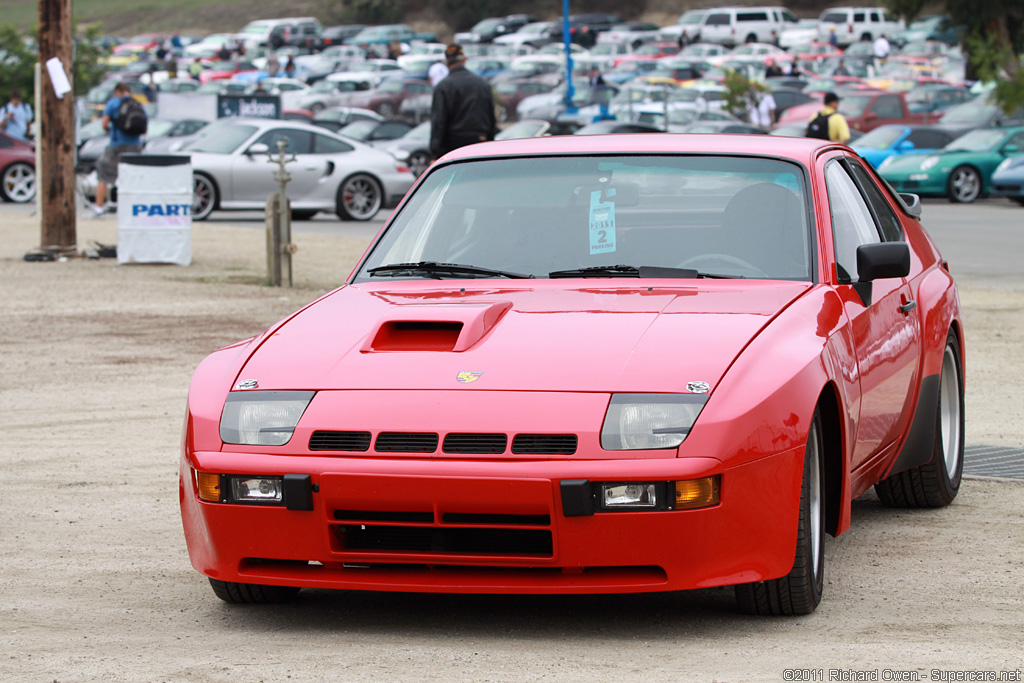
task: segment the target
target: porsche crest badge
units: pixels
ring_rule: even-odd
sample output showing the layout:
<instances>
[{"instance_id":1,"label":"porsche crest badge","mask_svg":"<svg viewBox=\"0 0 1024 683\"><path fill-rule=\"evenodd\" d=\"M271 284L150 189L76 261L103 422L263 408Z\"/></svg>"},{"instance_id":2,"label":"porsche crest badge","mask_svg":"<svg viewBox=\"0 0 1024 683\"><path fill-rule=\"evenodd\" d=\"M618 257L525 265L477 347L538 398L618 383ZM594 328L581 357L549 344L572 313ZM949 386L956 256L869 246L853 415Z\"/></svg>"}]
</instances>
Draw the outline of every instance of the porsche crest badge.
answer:
<instances>
[{"instance_id":1,"label":"porsche crest badge","mask_svg":"<svg viewBox=\"0 0 1024 683\"><path fill-rule=\"evenodd\" d=\"M458 373L456 378L459 383L470 383L475 381L483 375L483 371L463 371Z\"/></svg>"},{"instance_id":2,"label":"porsche crest badge","mask_svg":"<svg viewBox=\"0 0 1024 683\"><path fill-rule=\"evenodd\" d=\"M695 394L704 394L710 392L710 386L707 382L701 381L692 381L687 384L687 390Z\"/></svg>"},{"instance_id":3,"label":"porsche crest badge","mask_svg":"<svg viewBox=\"0 0 1024 683\"><path fill-rule=\"evenodd\" d=\"M236 385L236 390L249 390L258 388L258 381L255 379L247 379L243 380Z\"/></svg>"}]
</instances>

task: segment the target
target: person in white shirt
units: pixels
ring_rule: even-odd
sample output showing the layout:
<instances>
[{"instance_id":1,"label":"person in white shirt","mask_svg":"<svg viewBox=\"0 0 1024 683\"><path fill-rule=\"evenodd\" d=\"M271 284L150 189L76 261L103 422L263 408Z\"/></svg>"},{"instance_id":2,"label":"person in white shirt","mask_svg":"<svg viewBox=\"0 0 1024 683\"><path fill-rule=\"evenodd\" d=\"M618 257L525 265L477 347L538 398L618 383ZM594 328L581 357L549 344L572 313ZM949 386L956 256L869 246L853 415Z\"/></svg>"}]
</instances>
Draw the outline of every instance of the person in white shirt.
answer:
<instances>
[{"instance_id":1,"label":"person in white shirt","mask_svg":"<svg viewBox=\"0 0 1024 683\"><path fill-rule=\"evenodd\" d=\"M882 34L873 42L873 53L877 67L881 67L885 62L890 53L891 47L889 42L884 34Z\"/></svg>"},{"instance_id":2,"label":"person in white shirt","mask_svg":"<svg viewBox=\"0 0 1024 683\"><path fill-rule=\"evenodd\" d=\"M765 130L771 129L775 122L775 113L777 106L775 101L770 91L761 91L756 89L752 89L748 99L748 109L747 107L748 120L752 125L757 126Z\"/></svg>"},{"instance_id":3,"label":"person in white shirt","mask_svg":"<svg viewBox=\"0 0 1024 683\"><path fill-rule=\"evenodd\" d=\"M449 74L449 67L442 61L438 61L431 65L428 70L428 79L431 85L435 86Z\"/></svg>"}]
</instances>

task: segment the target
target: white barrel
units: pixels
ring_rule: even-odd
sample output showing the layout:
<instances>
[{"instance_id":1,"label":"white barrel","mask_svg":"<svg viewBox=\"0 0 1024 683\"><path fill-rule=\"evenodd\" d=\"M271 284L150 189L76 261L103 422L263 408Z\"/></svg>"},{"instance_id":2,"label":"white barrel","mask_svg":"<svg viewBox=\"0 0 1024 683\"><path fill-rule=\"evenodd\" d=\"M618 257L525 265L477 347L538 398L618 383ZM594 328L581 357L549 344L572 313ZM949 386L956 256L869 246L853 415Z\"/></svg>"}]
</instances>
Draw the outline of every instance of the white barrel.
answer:
<instances>
[{"instance_id":1,"label":"white barrel","mask_svg":"<svg viewBox=\"0 0 1024 683\"><path fill-rule=\"evenodd\" d=\"M118 230L117 255L119 264L132 263L169 263L188 266L191 262L192 254L191 242L193 185L192 167L188 156L127 154L121 156L118 168L117 188L118 192L117 208Z\"/></svg>"}]
</instances>

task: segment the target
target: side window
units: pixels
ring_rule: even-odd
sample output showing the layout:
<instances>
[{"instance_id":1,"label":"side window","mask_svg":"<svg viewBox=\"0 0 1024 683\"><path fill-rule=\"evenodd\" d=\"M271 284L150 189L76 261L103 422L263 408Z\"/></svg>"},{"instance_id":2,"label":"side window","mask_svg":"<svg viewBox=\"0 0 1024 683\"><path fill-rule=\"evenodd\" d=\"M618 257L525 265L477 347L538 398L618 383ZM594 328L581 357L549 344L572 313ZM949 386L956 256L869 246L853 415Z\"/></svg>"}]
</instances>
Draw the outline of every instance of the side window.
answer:
<instances>
[{"instance_id":1,"label":"side window","mask_svg":"<svg viewBox=\"0 0 1024 683\"><path fill-rule=\"evenodd\" d=\"M1004 144L1004 149L1010 147L1016 147L1017 151L1024 151L1024 133L1017 133L1009 139L1005 145Z\"/></svg>"},{"instance_id":2,"label":"side window","mask_svg":"<svg viewBox=\"0 0 1024 683\"><path fill-rule=\"evenodd\" d=\"M865 12L856 12L853 16L853 21L856 23L861 23L865 22Z\"/></svg>"},{"instance_id":3,"label":"side window","mask_svg":"<svg viewBox=\"0 0 1024 683\"><path fill-rule=\"evenodd\" d=\"M885 242L900 241L904 238L902 225L873 179L859 163L850 162L854 175L859 182L869 204L875 215Z\"/></svg>"},{"instance_id":4,"label":"side window","mask_svg":"<svg viewBox=\"0 0 1024 683\"><path fill-rule=\"evenodd\" d=\"M266 144L273 155L278 153L277 141L282 139L287 141L286 153L299 154L307 154L311 152L312 142L312 134L310 131L283 128L268 131L255 142Z\"/></svg>"},{"instance_id":5,"label":"side window","mask_svg":"<svg viewBox=\"0 0 1024 683\"><path fill-rule=\"evenodd\" d=\"M352 146L342 141L324 135L316 134L314 137L314 144L313 153L320 154L332 154L348 152L352 150Z\"/></svg>"},{"instance_id":6,"label":"side window","mask_svg":"<svg viewBox=\"0 0 1024 683\"><path fill-rule=\"evenodd\" d=\"M876 99L871 110L878 115L879 119L900 119L903 115L903 110L898 96L884 96Z\"/></svg>"},{"instance_id":7,"label":"side window","mask_svg":"<svg viewBox=\"0 0 1024 683\"><path fill-rule=\"evenodd\" d=\"M839 279L845 282L854 282L858 280L856 253L857 247L863 244L880 243L881 239L869 210L851 177L840 163L832 162L826 168L825 175L833 233L834 247Z\"/></svg>"},{"instance_id":8,"label":"side window","mask_svg":"<svg viewBox=\"0 0 1024 683\"><path fill-rule=\"evenodd\" d=\"M913 130L906 139L913 143L916 149L937 149L945 146L947 140L945 136L935 131L925 130Z\"/></svg>"},{"instance_id":9,"label":"side window","mask_svg":"<svg viewBox=\"0 0 1024 683\"><path fill-rule=\"evenodd\" d=\"M881 21L881 18L879 12L871 12L871 21L876 23Z\"/></svg>"}]
</instances>

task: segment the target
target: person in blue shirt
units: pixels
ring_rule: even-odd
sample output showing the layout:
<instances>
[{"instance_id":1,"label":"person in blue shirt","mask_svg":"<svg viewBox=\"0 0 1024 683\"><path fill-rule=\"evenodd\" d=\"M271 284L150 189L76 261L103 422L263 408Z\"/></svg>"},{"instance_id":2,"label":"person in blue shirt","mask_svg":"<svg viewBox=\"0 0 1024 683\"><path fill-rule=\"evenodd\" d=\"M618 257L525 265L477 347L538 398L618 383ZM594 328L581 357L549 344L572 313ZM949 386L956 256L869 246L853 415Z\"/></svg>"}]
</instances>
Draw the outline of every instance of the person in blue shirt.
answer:
<instances>
[{"instance_id":1,"label":"person in blue shirt","mask_svg":"<svg viewBox=\"0 0 1024 683\"><path fill-rule=\"evenodd\" d=\"M9 101L4 107L0 108L0 120L3 124L2 128L9 136L23 141L27 140L28 135L33 118L33 112L31 107L22 101L20 90L15 89L11 91Z\"/></svg>"},{"instance_id":2,"label":"person in blue shirt","mask_svg":"<svg viewBox=\"0 0 1024 683\"><path fill-rule=\"evenodd\" d=\"M120 82L115 85L114 95L106 104L102 118L102 127L110 133L110 142L97 166L98 181L96 192L96 202L93 210L94 216L102 216L105 212L105 207L109 186L116 182L120 157L124 154L141 153L141 136L126 134L115 124L119 117L122 99L133 97L128 83Z\"/></svg>"}]
</instances>

